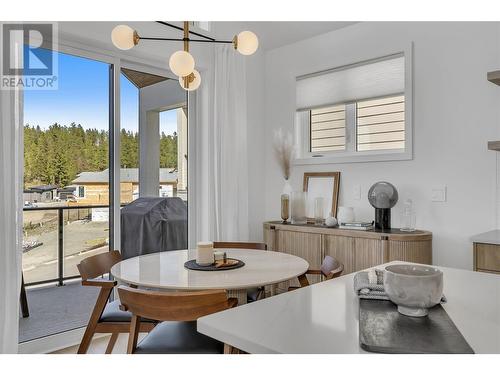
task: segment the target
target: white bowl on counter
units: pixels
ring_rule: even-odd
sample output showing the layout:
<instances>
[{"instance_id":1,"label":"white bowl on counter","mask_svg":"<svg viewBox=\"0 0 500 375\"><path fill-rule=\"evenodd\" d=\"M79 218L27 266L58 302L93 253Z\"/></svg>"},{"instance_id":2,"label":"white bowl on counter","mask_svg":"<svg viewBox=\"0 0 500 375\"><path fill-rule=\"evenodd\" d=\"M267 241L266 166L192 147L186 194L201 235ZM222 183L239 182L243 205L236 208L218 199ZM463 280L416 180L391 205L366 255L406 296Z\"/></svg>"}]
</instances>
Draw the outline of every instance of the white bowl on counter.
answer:
<instances>
[{"instance_id":1,"label":"white bowl on counter","mask_svg":"<svg viewBox=\"0 0 500 375\"><path fill-rule=\"evenodd\" d=\"M443 273L438 269L430 266L420 265L408 265L400 264L387 266L384 275L384 289L390 300L398 306L398 310L401 314L413 317L423 317L428 315L428 310L438 304L441 300L443 292Z\"/></svg>"}]
</instances>

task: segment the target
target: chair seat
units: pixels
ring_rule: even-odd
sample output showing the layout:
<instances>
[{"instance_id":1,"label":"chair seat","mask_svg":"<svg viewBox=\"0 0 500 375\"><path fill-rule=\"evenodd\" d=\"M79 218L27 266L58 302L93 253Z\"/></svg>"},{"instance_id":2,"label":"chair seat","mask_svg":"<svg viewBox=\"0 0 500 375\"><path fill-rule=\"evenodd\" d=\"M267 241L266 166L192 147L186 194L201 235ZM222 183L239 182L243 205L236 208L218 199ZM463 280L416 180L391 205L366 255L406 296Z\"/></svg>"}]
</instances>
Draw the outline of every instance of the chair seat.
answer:
<instances>
[{"instance_id":1,"label":"chair seat","mask_svg":"<svg viewBox=\"0 0 500 375\"><path fill-rule=\"evenodd\" d=\"M107 304L100 318L99 322L130 322L132 315L129 311L123 311L119 309L120 303L119 299L108 303ZM146 322L156 322L153 320L143 318L141 321Z\"/></svg>"},{"instance_id":2,"label":"chair seat","mask_svg":"<svg viewBox=\"0 0 500 375\"><path fill-rule=\"evenodd\" d=\"M137 346L135 353L138 354L223 354L224 344L198 332L196 328L196 321L193 322L163 322L157 325Z\"/></svg>"}]
</instances>

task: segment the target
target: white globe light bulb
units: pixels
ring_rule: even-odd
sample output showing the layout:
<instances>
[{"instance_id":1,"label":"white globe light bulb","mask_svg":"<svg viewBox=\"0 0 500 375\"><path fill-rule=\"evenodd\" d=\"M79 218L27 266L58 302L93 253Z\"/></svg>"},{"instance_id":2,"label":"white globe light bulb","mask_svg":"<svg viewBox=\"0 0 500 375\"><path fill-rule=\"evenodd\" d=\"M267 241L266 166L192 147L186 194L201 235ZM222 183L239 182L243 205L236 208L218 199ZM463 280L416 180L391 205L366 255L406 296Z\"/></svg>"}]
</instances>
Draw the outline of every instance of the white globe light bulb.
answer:
<instances>
[{"instance_id":1,"label":"white globe light bulb","mask_svg":"<svg viewBox=\"0 0 500 375\"><path fill-rule=\"evenodd\" d=\"M190 53L185 51L177 51L170 56L169 62L169 66L171 71L179 77L183 77L187 76L193 72L195 65L194 59Z\"/></svg>"},{"instance_id":2,"label":"white globe light bulb","mask_svg":"<svg viewBox=\"0 0 500 375\"><path fill-rule=\"evenodd\" d=\"M201 82L201 78L200 74L197 70L193 70L192 73L195 76L189 82L188 87L185 87L184 82L185 77L179 77L179 82L182 88L186 90L187 91L193 91L197 89L200 86Z\"/></svg>"},{"instance_id":3,"label":"white globe light bulb","mask_svg":"<svg viewBox=\"0 0 500 375\"><path fill-rule=\"evenodd\" d=\"M237 49L241 54L246 55L252 55L257 50L258 46L258 38L253 32L249 31L243 31L238 34L237 39Z\"/></svg>"},{"instance_id":4,"label":"white globe light bulb","mask_svg":"<svg viewBox=\"0 0 500 375\"><path fill-rule=\"evenodd\" d=\"M134 47L138 42L138 36L134 29L126 25L118 25L112 30L111 37L113 44L119 49L124 50L128 50Z\"/></svg>"}]
</instances>

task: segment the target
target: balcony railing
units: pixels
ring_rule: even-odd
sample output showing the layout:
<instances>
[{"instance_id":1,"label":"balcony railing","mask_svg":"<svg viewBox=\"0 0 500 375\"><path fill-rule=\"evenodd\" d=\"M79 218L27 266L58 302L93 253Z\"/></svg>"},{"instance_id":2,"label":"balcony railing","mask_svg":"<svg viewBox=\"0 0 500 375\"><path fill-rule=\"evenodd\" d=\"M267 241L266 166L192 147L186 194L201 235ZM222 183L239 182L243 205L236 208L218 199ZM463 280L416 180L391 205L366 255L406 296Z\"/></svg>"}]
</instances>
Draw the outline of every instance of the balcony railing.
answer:
<instances>
[{"instance_id":1,"label":"balcony railing","mask_svg":"<svg viewBox=\"0 0 500 375\"><path fill-rule=\"evenodd\" d=\"M93 209L108 209L108 216L110 207L106 205L87 205L85 206L69 206L35 207L24 208L24 230L27 237L35 238L38 232L39 237L45 237L47 244L37 241L28 241L23 252L23 270L26 286L48 283L56 283L63 286L65 280L79 278L75 262L80 260L89 252L100 252L109 251L109 220L102 216L96 221L92 221ZM72 241L76 241L68 254L65 247L65 225L68 229L69 224L73 226L68 230L72 232ZM57 214L48 217L44 214L38 218L35 223L27 218L28 214L35 217L35 213L43 211L56 212ZM42 275L30 277L30 273L38 268L45 268L37 273ZM75 263L71 267L76 269L72 271L69 266L65 270L65 261ZM25 269L25 261L31 264ZM57 265L57 269L52 269L52 265ZM73 223L80 223L80 225L73 225ZM43 228L49 226L48 230Z\"/></svg>"}]
</instances>

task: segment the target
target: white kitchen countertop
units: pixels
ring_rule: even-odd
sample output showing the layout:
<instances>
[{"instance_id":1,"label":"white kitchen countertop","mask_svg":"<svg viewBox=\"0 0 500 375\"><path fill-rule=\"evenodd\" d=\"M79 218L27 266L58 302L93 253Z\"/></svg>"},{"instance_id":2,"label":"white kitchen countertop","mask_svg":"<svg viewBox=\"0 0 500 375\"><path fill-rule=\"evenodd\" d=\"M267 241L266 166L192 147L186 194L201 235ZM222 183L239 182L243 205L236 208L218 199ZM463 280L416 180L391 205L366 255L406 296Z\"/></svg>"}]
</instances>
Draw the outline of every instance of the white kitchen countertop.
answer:
<instances>
[{"instance_id":1,"label":"white kitchen countertop","mask_svg":"<svg viewBox=\"0 0 500 375\"><path fill-rule=\"evenodd\" d=\"M362 353L358 340L358 300L353 290L353 281L354 273L342 277L320 283L198 319L198 331L249 353ZM500 275L441 267L437 267L444 272L444 293L448 301L442 306L476 353L500 353ZM375 267L382 269L387 265L403 262L393 262Z\"/></svg>"},{"instance_id":2,"label":"white kitchen countertop","mask_svg":"<svg viewBox=\"0 0 500 375\"><path fill-rule=\"evenodd\" d=\"M489 244L500 245L500 230L494 230L476 235L472 237L471 236L471 241L475 243L482 243Z\"/></svg>"}]
</instances>

